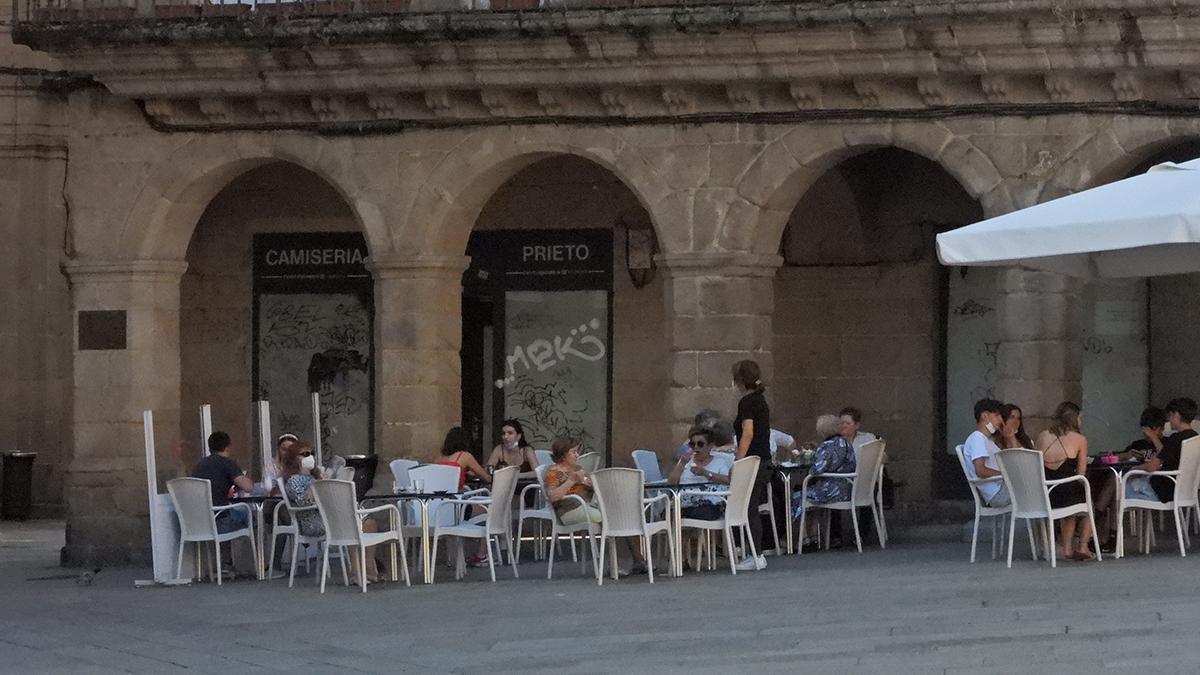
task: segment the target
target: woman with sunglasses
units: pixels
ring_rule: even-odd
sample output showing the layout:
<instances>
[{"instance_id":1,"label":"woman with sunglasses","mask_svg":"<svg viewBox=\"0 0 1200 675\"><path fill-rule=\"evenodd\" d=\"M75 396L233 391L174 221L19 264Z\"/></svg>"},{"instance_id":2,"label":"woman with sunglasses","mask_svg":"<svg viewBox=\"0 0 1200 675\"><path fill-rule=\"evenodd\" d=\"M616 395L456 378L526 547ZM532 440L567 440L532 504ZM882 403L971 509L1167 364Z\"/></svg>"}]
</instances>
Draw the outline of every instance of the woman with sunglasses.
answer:
<instances>
[{"instance_id":1,"label":"woman with sunglasses","mask_svg":"<svg viewBox=\"0 0 1200 675\"><path fill-rule=\"evenodd\" d=\"M713 453L712 433L707 427L695 426L689 431L688 452L681 456L670 472L668 482L673 485L699 483L727 485L732 467L732 457L727 453ZM681 502L683 517L706 520L717 520L723 516L723 503L719 498L694 495L686 495Z\"/></svg>"},{"instance_id":2,"label":"woman with sunglasses","mask_svg":"<svg viewBox=\"0 0 1200 675\"><path fill-rule=\"evenodd\" d=\"M307 443L297 440L280 447L280 459L284 483L284 488L291 503L298 507L313 506L315 502L311 488L312 483L320 477L320 471L316 464L312 449ZM301 535L320 538L325 533L324 526L317 510L305 510L295 514ZM374 547L368 547L366 554L366 575L369 582L378 582L380 578L373 552ZM374 532L378 531L378 524L368 517L363 523L363 531ZM357 575L358 555L352 555L350 561L356 577Z\"/></svg>"}]
</instances>

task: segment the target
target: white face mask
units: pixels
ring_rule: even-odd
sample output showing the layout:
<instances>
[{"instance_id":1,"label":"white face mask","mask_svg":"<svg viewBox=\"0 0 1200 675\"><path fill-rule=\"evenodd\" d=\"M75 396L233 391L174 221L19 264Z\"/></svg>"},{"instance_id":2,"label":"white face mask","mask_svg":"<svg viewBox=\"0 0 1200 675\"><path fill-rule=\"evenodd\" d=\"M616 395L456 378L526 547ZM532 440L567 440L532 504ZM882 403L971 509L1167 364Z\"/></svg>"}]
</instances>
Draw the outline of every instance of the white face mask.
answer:
<instances>
[{"instance_id":1,"label":"white face mask","mask_svg":"<svg viewBox=\"0 0 1200 675\"><path fill-rule=\"evenodd\" d=\"M989 434L996 434L996 428L993 423L989 421L985 426Z\"/></svg>"},{"instance_id":2,"label":"white face mask","mask_svg":"<svg viewBox=\"0 0 1200 675\"><path fill-rule=\"evenodd\" d=\"M316 464L315 457L310 455L308 456L302 457L301 464L302 468L307 471L310 471L315 468Z\"/></svg>"},{"instance_id":3,"label":"white face mask","mask_svg":"<svg viewBox=\"0 0 1200 675\"><path fill-rule=\"evenodd\" d=\"M516 441L512 441L514 442L505 445L505 449L512 450L518 448L520 442Z\"/></svg>"}]
</instances>

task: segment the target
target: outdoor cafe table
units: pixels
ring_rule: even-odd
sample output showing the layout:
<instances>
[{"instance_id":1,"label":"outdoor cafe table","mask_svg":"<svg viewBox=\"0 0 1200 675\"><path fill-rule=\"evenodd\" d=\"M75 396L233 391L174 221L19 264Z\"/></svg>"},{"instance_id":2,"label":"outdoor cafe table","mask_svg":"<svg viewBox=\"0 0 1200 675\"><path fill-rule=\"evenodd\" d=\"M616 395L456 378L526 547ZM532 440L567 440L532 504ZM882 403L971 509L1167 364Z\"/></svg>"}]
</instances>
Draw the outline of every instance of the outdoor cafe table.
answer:
<instances>
[{"instance_id":1,"label":"outdoor cafe table","mask_svg":"<svg viewBox=\"0 0 1200 675\"><path fill-rule=\"evenodd\" d=\"M812 462L783 462L774 465L776 471L782 479L784 484L784 511L786 543L785 548L786 553L790 555L795 553L794 546L795 539L793 529L793 519L791 515L791 500L794 489L794 483L797 479L801 481L807 476L812 467Z\"/></svg>"},{"instance_id":2,"label":"outdoor cafe table","mask_svg":"<svg viewBox=\"0 0 1200 675\"><path fill-rule=\"evenodd\" d=\"M279 496L257 495L240 495L228 499L230 504L244 503L249 505L254 515L254 525L256 549L255 563L257 579L261 581L265 576L266 561L268 560L268 554L265 550L266 539L265 528L265 514L267 502L277 503L281 500ZM269 555L274 556L274 550Z\"/></svg>"},{"instance_id":3,"label":"outdoor cafe table","mask_svg":"<svg viewBox=\"0 0 1200 675\"><path fill-rule=\"evenodd\" d=\"M439 491L426 493L408 492L392 494L366 495L360 499L360 505L370 502L390 502L415 501L419 505L421 521L421 552L423 579L424 583L429 584L433 583L433 571L434 563L431 559L431 537L429 517L429 503L436 500L467 499L474 495L478 491L453 492ZM397 563L394 547L391 562L394 570ZM400 523L392 523L392 528L398 528Z\"/></svg>"}]
</instances>

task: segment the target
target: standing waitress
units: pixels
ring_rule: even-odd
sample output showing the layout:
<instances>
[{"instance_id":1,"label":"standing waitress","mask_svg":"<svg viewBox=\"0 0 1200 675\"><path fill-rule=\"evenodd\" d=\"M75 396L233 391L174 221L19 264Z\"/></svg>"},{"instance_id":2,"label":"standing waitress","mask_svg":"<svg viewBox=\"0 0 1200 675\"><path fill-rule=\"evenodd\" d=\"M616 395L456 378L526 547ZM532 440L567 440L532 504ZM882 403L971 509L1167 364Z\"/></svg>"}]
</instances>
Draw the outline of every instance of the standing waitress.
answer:
<instances>
[{"instance_id":1,"label":"standing waitress","mask_svg":"<svg viewBox=\"0 0 1200 675\"><path fill-rule=\"evenodd\" d=\"M751 550L738 565L738 570L760 570L766 568L766 561L763 551L762 525L758 507L764 502L768 484L772 475L770 448L770 413L764 394L765 387L761 380L761 369L754 360L742 360L733 365L732 371L733 383L741 395L738 405L734 426L738 436L738 442L735 458L739 460L747 456L759 456L760 462L748 508L748 517L751 536Z\"/></svg>"}]
</instances>

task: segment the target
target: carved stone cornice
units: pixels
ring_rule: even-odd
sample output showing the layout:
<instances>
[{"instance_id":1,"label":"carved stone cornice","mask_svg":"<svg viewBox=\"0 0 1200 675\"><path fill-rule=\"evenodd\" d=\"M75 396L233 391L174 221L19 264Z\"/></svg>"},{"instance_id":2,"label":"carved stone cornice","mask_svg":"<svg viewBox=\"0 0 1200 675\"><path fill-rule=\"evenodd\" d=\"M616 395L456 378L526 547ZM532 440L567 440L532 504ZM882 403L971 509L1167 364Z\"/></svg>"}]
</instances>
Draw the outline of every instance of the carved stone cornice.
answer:
<instances>
[{"instance_id":1,"label":"carved stone cornice","mask_svg":"<svg viewBox=\"0 0 1200 675\"><path fill-rule=\"evenodd\" d=\"M276 17L269 23L246 17L107 23L104 32L78 22L18 26L17 39L48 50L74 72L94 77L116 94L143 102L148 117L164 128L249 128L490 123L514 121L705 120L723 116L854 114L871 115L997 109L1015 114L1061 110L1170 108L1200 93L1200 0L1190 7L1170 0L1073 0L1070 17L1063 16L1061 0L885 0L871 3L758 3L545 12L474 12L320 17ZM246 22L254 30L230 31L235 22ZM179 49L160 48L164 35Z\"/></svg>"}]
</instances>

